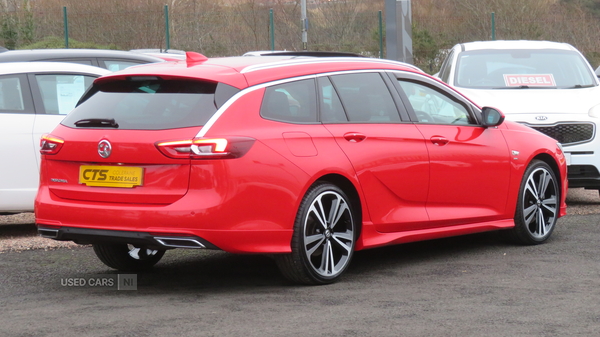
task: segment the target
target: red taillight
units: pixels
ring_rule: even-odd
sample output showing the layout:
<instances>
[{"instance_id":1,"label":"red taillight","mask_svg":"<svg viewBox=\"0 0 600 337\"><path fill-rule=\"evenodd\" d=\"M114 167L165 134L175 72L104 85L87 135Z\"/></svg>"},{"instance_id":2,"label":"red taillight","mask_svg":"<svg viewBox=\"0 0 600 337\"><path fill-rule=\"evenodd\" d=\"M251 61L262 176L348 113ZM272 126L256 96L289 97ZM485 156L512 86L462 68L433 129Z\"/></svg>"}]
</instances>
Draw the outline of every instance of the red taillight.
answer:
<instances>
[{"instance_id":1,"label":"red taillight","mask_svg":"<svg viewBox=\"0 0 600 337\"><path fill-rule=\"evenodd\" d=\"M231 138L196 138L192 140L167 141L157 142L156 147L167 157L179 159L200 159L223 158L239 158L248 152L255 140L251 138L243 137L233 137Z\"/></svg>"},{"instance_id":2,"label":"red taillight","mask_svg":"<svg viewBox=\"0 0 600 337\"><path fill-rule=\"evenodd\" d=\"M52 155L58 153L64 144L64 140L58 137L53 136L48 134L43 134L40 140L40 154Z\"/></svg>"},{"instance_id":3,"label":"red taillight","mask_svg":"<svg viewBox=\"0 0 600 337\"><path fill-rule=\"evenodd\" d=\"M182 141L173 141L157 142L155 145L162 153L168 157L175 158L179 158L183 159L190 158L191 150L192 140L186 140Z\"/></svg>"}]
</instances>

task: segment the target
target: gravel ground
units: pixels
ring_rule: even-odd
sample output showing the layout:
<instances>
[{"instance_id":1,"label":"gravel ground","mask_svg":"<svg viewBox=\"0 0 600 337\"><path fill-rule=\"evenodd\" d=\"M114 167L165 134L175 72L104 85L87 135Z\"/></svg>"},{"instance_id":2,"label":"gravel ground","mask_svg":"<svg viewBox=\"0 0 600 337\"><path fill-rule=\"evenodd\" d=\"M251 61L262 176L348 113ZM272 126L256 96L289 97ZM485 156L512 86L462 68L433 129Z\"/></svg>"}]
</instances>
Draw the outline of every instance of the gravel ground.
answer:
<instances>
[{"instance_id":1,"label":"gravel ground","mask_svg":"<svg viewBox=\"0 0 600 337\"><path fill-rule=\"evenodd\" d=\"M34 222L34 214L32 213L18 213L20 214L4 215L0 215L0 225L17 224L33 224Z\"/></svg>"},{"instance_id":2,"label":"gravel ground","mask_svg":"<svg viewBox=\"0 0 600 337\"><path fill-rule=\"evenodd\" d=\"M34 213L20 213L9 215L0 215L0 254L9 251L21 251L35 249L42 249L47 250L59 248L72 248L81 246L71 242L65 242L48 239L37 236L37 231L34 222Z\"/></svg>"},{"instance_id":3,"label":"gravel ground","mask_svg":"<svg viewBox=\"0 0 600 337\"><path fill-rule=\"evenodd\" d=\"M34 213L21 213L10 215L0 215L0 254L9 251L21 251L35 249L43 249L47 250L59 248L72 248L81 246L71 242L67 242L57 241L37 236L37 232L34 223ZM571 215L575 215L596 214L600 213L600 197L597 191L593 190L575 189L570 189L567 200L568 207L567 213Z\"/></svg>"}]
</instances>

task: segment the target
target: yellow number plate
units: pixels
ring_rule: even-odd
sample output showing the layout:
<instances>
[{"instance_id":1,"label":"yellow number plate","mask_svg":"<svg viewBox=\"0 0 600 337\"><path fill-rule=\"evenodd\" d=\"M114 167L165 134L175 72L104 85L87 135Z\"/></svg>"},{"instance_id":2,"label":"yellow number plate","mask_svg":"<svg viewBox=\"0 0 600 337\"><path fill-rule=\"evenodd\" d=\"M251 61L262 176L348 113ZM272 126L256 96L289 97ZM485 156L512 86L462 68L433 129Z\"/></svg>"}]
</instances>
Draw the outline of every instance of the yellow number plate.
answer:
<instances>
[{"instance_id":1,"label":"yellow number plate","mask_svg":"<svg viewBox=\"0 0 600 337\"><path fill-rule=\"evenodd\" d=\"M143 168L139 167L109 166L88 166L84 165L80 166L79 175L79 183L89 186L118 187L127 188L131 188L135 186L141 186L143 182Z\"/></svg>"}]
</instances>

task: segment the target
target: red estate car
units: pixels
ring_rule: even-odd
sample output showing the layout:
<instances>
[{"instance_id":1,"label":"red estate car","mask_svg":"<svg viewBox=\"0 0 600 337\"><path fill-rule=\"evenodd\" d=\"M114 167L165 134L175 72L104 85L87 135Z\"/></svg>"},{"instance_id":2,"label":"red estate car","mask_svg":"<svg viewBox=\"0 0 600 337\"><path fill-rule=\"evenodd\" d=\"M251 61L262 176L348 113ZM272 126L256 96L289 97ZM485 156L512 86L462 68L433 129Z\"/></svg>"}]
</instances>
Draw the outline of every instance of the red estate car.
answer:
<instances>
[{"instance_id":1,"label":"red estate car","mask_svg":"<svg viewBox=\"0 0 600 337\"><path fill-rule=\"evenodd\" d=\"M550 237L558 218L566 214L566 163L559 143L533 129L505 120L501 112L489 107L480 108L453 89L408 64L371 58L271 56L210 58L188 52L187 61L160 63L126 69L97 79L78 105L51 134L42 137L41 185L37 196L35 214L39 233L45 237L91 245L102 263L120 270L140 270L154 266L170 248L218 249L233 253L257 253L273 255L285 278L300 284L322 284L337 281L349 265L354 251L388 245L501 229L522 244L540 244Z\"/></svg>"}]
</instances>

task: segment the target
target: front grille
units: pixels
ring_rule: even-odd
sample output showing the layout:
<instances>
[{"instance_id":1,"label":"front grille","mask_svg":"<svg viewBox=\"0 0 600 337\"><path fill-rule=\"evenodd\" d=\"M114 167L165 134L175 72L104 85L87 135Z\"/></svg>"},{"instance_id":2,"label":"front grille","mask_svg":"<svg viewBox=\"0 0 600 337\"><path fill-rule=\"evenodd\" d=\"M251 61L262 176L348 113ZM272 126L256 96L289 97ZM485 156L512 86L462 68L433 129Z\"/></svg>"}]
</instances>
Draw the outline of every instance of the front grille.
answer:
<instances>
[{"instance_id":1,"label":"front grille","mask_svg":"<svg viewBox=\"0 0 600 337\"><path fill-rule=\"evenodd\" d=\"M587 189L596 189L600 190L600 174L598 170L595 166L591 165L571 165L567 167L568 176L567 174L569 188L578 188L583 187Z\"/></svg>"},{"instance_id":2,"label":"front grille","mask_svg":"<svg viewBox=\"0 0 600 337\"><path fill-rule=\"evenodd\" d=\"M591 165L570 165L568 168L568 179L581 178L579 179L588 178L600 178L600 174L595 166Z\"/></svg>"},{"instance_id":3,"label":"front grille","mask_svg":"<svg viewBox=\"0 0 600 337\"><path fill-rule=\"evenodd\" d=\"M559 124L543 126L539 125L533 125L525 124L528 126L555 139L563 145L569 145L591 141L594 137L595 131L595 125L592 123L563 123Z\"/></svg>"}]
</instances>

